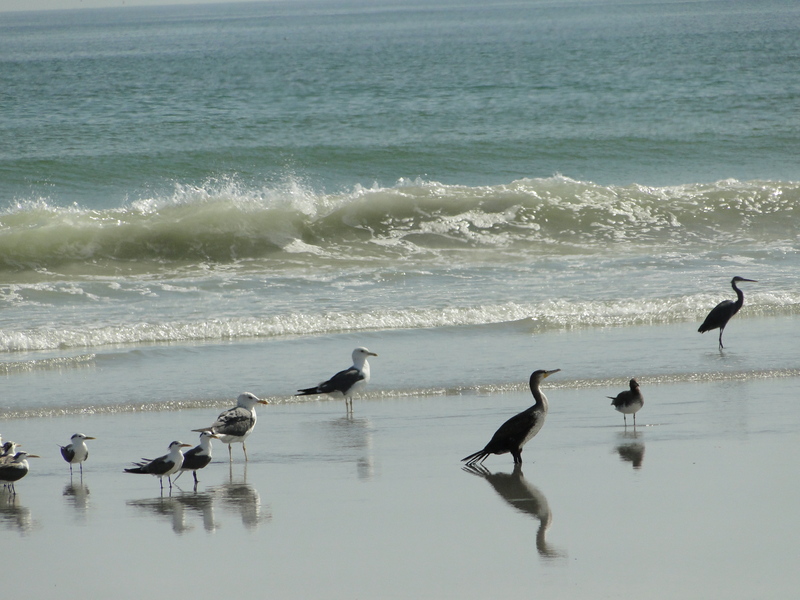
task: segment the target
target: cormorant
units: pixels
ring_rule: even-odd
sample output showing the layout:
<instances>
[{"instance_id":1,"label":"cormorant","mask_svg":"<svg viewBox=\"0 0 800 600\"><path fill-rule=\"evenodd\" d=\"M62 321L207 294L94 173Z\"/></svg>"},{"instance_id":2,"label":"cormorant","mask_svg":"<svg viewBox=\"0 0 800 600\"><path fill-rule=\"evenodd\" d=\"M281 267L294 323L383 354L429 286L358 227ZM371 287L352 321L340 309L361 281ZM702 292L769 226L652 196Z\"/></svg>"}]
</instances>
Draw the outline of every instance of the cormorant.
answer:
<instances>
[{"instance_id":1,"label":"cormorant","mask_svg":"<svg viewBox=\"0 0 800 600\"><path fill-rule=\"evenodd\" d=\"M480 464L491 454L504 454L510 452L514 459L514 464L522 464L521 454L524 445L539 432L543 425L548 409L548 400L539 388L541 380L561 370L556 369L551 371L537 370L531 374L529 383L532 394L536 401L534 405L506 421L496 432L488 444L481 450L462 459L469 466Z\"/></svg>"}]
</instances>

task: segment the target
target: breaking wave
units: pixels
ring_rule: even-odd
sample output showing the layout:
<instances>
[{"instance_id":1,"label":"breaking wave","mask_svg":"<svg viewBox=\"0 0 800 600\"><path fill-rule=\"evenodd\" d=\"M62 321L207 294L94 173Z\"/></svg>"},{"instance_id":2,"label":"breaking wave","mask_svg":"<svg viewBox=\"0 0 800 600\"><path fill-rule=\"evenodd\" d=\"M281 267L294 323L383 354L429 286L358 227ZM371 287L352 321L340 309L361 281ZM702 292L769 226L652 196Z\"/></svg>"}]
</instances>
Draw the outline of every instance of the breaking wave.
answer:
<instances>
[{"instance_id":1,"label":"breaking wave","mask_svg":"<svg viewBox=\"0 0 800 600\"><path fill-rule=\"evenodd\" d=\"M245 189L234 180L210 182L201 187L177 186L170 197L142 199L114 209L98 210L53 206L45 200L22 201L0 213L0 270L19 272L65 268L92 269L94 265L136 263L155 270L172 263L226 263L249 259L278 258L297 262L369 256L376 260L440 255L448 250L492 250L563 254L604 252L609 246L684 251L697 247L741 246L778 247L797 244L800 227L796 207L800 201L800 182L725 181L669 187L603 186L558 176L544 179L523 179L505 185L477 187L401 181L391 188L358 188L342 194L316 193L295 182L265 189Z\"/></svg>"}]
</instances>

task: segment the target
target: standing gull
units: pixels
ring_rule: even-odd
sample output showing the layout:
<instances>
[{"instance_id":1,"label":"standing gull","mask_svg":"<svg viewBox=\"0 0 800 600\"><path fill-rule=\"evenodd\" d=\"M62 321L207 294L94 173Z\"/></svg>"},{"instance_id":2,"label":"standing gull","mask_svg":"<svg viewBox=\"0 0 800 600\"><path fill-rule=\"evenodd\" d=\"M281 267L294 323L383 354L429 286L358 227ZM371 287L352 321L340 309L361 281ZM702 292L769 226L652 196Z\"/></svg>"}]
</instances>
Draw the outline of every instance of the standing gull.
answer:
<instances>
[{"instance_id":1,"label":"standing gull","mask_svg":"<svg viewBox=\"0 0 800 600\"><path fill-rule=\"evenodd\" d=\"M337 373L327 381L322 382L316 386L304 389L300 389L296 395L334 394L345 396L347 412L352 412L352 396L370 381L370 368L367 358L376 354L363 347L358 347L352 351L353 366Z\"/></svg>"},{"instance_id":2,"label":"standing gull","mask_svg":"<svg viewBox=\"0 0 800 600\"><path fill-rule=\"evenodd\" d=\"M65 446L60 446L61 454L65 461L69 463L70 471L72 476L72 466L75 462L79 464L81 476L82 476L82 463L88 459L89 452L85 442L87 440L94 440L94 437L87 436L82 433L77 433L71 436L71 442Z\"/></svg>"},{"instance_id":3,"label":"standing gull","mask_svg":"<svg viewBox=\"0 0 800 600\"><path fill-rule=\"evenodd\" d=\"M14 457L0 464L0 479L8 488L13 496L16 494L14 483L26 476L29 471L29 465L26 458L39 458L39 456L21 451L15 454Z\"/></svg>"},{"instance_id":4,"label":"standing gull","mask_svg":"<svg viewBox=\"0 0 800 600\"><path fill-rule=\"evenodd\" d=\"M731 285L737 296L736 302L728 299L721 302L714 307L707 316L697 331L703 333L714 329L719 328L719 349L723 350L722 338L723 332L729 320L742 308L744 301L744 296L741 290L736 286L737 282L756 282L756 280L747 279L737 276L731 280Z\"/></svg>"},{"instance_id":5,"label":"standing gull","mask_svg":"<svg viewBox=\"0 0 800 600\"><path fill-rule=\"evenodd\" d=\"M183 448L191 446L178 441L173 441L169 446L169 453L153 460L144 460L138 463L135 463L135 467L123 469L126 473L145 474L150 474L159 478L161 488L163 492L163 477L167 475L170 488L172 488L172 483L170 476L180 470L183 463Z\"/></svg>"},{"instance_id":6,"label":"standing gull","mask_svg":"<svg viewBox=\"0 0 800 600\"><path fill-rule=\"evenodd\" d=\"M621 392L615 397L608 397L617 411L623 414L625 426L627 426L626 414L633 414L634 428L636 425L636 413L643 407L644 401L638 382L632 378L629 383L630 389Z\"/></svg>"},{"instance_id":7,"label":"standing gull","mask_svg":"<svg viewBox=\"0 0 800 600\"><path fill-rule=\"evenodd\" d=\"M481 450L462 459L469 466L480 464L491 454L501 455L510 452L514 459L514 464L522 464L521 454L524 445L539 432L544 423L549 407L547 399L539 387L542 380L561 370L559 369L548 371L539 369L531 374L529 382L530 389L535 400L535 404L529 408L506 421L496 432L487 445Z\"/></svg>"},{"instance_id":8,"label":"standing gull","mask_svg":"<svg viewBox=\"0 0 800 600\"><path fill-rule=\"evenodd\" d=\"M256 404L269 404L268 401L260 399L250 392L239 395L236 406L222 412L210 427L192 430L196 432L210 432L218 435L220 440L229 446L229 461L232 462L232 456L231 443L242 443L245 460L248 462L245 441L255 427L257 419L255 408Z\"/></svg>"},{"instance_id":9,"label":"standing gull","mask_svg":"<svg viewBox=\"0 0 800 600\"><path fill-rule=\"evenodd\" d=\"M195 489L198 483L196 471L205 467L212 461L212 439L219 439L219 436L209 431L204 431L200 433L200 444L185 452L183 456L183 463L176 481L181 476L184 471L192 471L194 479Z\"/></svg>"},{"instance_id":10,"label":"standing gull","mask_svg":"<svg viewBox=\"0 0 800 600\"><path fill-rule=\"evenodd\" d=\"M13 459L16 453L16 448L22 445L12 441L6 441L0 449L0 463L9 461Z\"/></svg>"}]
</instances>

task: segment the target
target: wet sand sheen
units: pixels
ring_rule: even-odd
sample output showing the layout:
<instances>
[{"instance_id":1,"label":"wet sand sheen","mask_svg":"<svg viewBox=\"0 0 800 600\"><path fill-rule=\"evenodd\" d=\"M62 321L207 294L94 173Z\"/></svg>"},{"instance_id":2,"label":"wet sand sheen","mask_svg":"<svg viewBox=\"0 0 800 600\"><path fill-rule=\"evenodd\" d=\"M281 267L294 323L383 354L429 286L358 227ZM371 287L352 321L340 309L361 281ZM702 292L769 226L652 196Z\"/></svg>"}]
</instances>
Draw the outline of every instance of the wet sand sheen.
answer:
<instances>
[{"instance_id":1,"label":"wet sand sheen","mask_svg":"<svg viewBox=\"0 0 800 600\"><path fill-rule=\"evenodd\" d=\"M160 452L173 439L196 443L190 429L206 421L214 409L6 421L3 434L44 457L32 463L32 472L17 485L17 498L0 495L0 525L27 577L3 581L8 597L31 598L80 587L87 596L131 598L237 590L241 597L320 598L480 598L536 592L539 597L615 597L641 594L651 598L789 596L800 582L795 569L798 486L788 474L800 435L794 403L795 378L649 386L635 432L610 405L603 390L545 389L552 406L543 430L524 449L522 470L514 470L510 455L488 457L483 470L463 471L459 459L484 442L505 418L529 405L529 393L357 401L353 417L347 417L342 402L326 401L263 407L248 446L251 460L246 466L239 451L229 466L225 447L216 443L213 463L199 474L198 492L191 492L191 478L185 475L170 495L160 496L156 478L122 473L131 461ZM54 442L73 430L95 436L83 478L70 476ZM69 549L82 551L80 559L70 559Z\"/></svg>"}]
</instances>

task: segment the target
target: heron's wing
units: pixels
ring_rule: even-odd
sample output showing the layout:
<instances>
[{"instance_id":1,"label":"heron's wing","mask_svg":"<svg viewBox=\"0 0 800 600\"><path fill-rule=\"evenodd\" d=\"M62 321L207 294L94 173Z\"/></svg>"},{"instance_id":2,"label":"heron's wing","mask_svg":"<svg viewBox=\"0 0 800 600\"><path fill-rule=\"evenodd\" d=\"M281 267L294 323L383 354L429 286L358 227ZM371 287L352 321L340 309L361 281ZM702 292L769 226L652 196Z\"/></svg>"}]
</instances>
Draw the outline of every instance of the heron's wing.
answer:
<instances>
[{"instance_id":1,"label":"heron's wing","mask_svg":"<svg viewBox=\"0 0 800 600\"><path fill-rule=\"evenodd\" d=\"M731 300L724 300L717 305L711 310L698 330L700 333L707 331L723 326L732 317L735 312L735 302Z\"/></svg>"}]
</instances>

